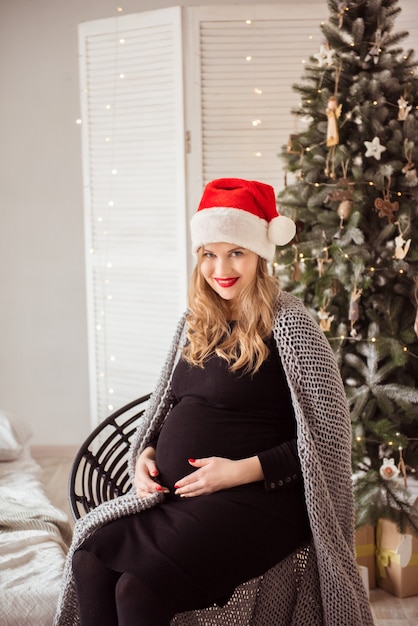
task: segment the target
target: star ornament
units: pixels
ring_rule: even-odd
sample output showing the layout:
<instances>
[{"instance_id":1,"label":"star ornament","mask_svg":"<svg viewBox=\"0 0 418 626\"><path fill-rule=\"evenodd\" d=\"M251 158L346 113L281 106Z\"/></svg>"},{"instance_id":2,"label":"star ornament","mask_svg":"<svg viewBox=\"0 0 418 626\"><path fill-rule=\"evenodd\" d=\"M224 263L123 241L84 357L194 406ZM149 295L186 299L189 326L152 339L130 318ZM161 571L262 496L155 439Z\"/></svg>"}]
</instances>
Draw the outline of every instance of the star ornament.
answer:
<instances>
[{"instance_id":1,"label":"star ornament","mask_svg":"<svg viewBox=\"0 0 418 626\"><path fill-rule=\"evenodd\" d=\"M325 45L321 45L319 52L312 56L317 60L320 67L322 67L327 64L328 66L332 65L334 53L334 51Z\"/></svg>"},{"instance_id":2,"label":"star ornament","mask_svg":"<svg viewBox=\"0 0 418 626\"><path fill-rule=\"evenodd\" d=\"M366 147L366 152L365 157L373 157L377 159L375 160L380 160L382 154L387 148L380 144L380 138L376 136L372 141L365 141L364 143Z\"/></svg>"}]
</instances>

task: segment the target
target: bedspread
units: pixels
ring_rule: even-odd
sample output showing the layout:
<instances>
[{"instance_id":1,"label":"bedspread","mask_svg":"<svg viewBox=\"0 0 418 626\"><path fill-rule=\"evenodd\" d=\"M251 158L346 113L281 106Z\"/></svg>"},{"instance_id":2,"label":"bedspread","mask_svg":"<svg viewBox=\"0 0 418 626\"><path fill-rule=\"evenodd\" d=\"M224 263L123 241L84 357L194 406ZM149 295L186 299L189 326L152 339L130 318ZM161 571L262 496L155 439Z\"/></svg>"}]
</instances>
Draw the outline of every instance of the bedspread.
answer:
<instances>
[{"instance_id":1,"label":"bedspread","mask_svg":"<svg viewBox=\"0 0 418 626\"><path fill-rule=\"evenodd\" d=\"M66 553L71 535L71 529L66 514L52 505L44 492L41 481L41 467L27 454L15 461L0 463L0 626L51 626L57 602Z\"/></svg>"}]
</instances>

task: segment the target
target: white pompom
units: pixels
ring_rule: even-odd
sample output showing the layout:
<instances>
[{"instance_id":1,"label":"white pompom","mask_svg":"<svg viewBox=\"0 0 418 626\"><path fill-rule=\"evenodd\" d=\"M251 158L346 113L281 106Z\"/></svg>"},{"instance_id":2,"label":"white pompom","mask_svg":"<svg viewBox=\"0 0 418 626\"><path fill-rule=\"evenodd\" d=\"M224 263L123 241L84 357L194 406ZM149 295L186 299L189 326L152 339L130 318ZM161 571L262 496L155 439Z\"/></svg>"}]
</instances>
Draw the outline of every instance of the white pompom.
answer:
<instances>
[{"instance_id":1,"label":"white pompom","mask_svg":"<svg viewBox=\"0 0 418 626\"><path fill-rule=\"evenodd\" d=\"M296 227L295 222L291 219L285 216L280 215L280 216L273 218L270 222L268 228L268 237L270 241L276 245L282 246L290 242L294 237L296 233Z\"/></svg>"}]
</instances>

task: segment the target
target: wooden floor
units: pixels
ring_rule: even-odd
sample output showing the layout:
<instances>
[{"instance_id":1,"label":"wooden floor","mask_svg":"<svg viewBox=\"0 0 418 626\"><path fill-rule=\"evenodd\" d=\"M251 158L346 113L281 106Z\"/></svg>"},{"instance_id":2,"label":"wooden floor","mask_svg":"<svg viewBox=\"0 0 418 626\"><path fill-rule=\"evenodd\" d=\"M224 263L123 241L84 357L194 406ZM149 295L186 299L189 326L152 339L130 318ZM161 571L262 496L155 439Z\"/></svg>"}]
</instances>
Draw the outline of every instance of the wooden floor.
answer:
<instances>
[{"instance_id":1,"label":"wooden floor","mask_svg":"<svg viewBox=\"0 0 418 626\"><path fill-rule=\"evenodd\" d=\"M400 599L389 594L380 589L373 589L370 593L370 598L372 611L376 626L418 626L418 596Z\"/></svg>"},{"instance_id":2,"label":"wooden floor","mask_svg":"<svg viewBox=\"0 0 418 626\"><path fill-rule=\"evenodd\" d=\"M31 452L43 469L43 479L46 491L53 503L67 513L71 521L72 519L67 498L67 489L68 477L71 465L75 452L69 449L64 451L60 450L59 454L41 449L35 449ZM401 599L395 597L380 589L372 589L370 593L370 599L372 611L376 626L418 626L418 596Z\"/></svg>"}]
</instances>

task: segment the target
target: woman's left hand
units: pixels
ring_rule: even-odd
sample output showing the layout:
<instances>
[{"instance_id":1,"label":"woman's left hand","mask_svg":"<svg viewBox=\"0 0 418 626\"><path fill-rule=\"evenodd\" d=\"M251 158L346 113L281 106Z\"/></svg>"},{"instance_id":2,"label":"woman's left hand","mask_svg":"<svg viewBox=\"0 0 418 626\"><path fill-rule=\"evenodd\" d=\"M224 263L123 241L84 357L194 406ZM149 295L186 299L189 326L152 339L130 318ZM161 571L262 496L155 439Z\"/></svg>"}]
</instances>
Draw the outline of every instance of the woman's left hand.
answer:
<instances>
[{"instance_id":1,"label":"woman's left hand","mask_svg":"<svg viewBox=\"0 0 418 626\"><path fill-rule=\"evenodd\" d=\"M188 462L197 470L178 481L175 483L175 494L184 497L193 497L201 495L207 495L217 491L252 482L263 480L264 478L260 462L257 456L239 460L234 460L218 457L211 457L200 459L189 459Z\"/></svg>"}]
</instances>

